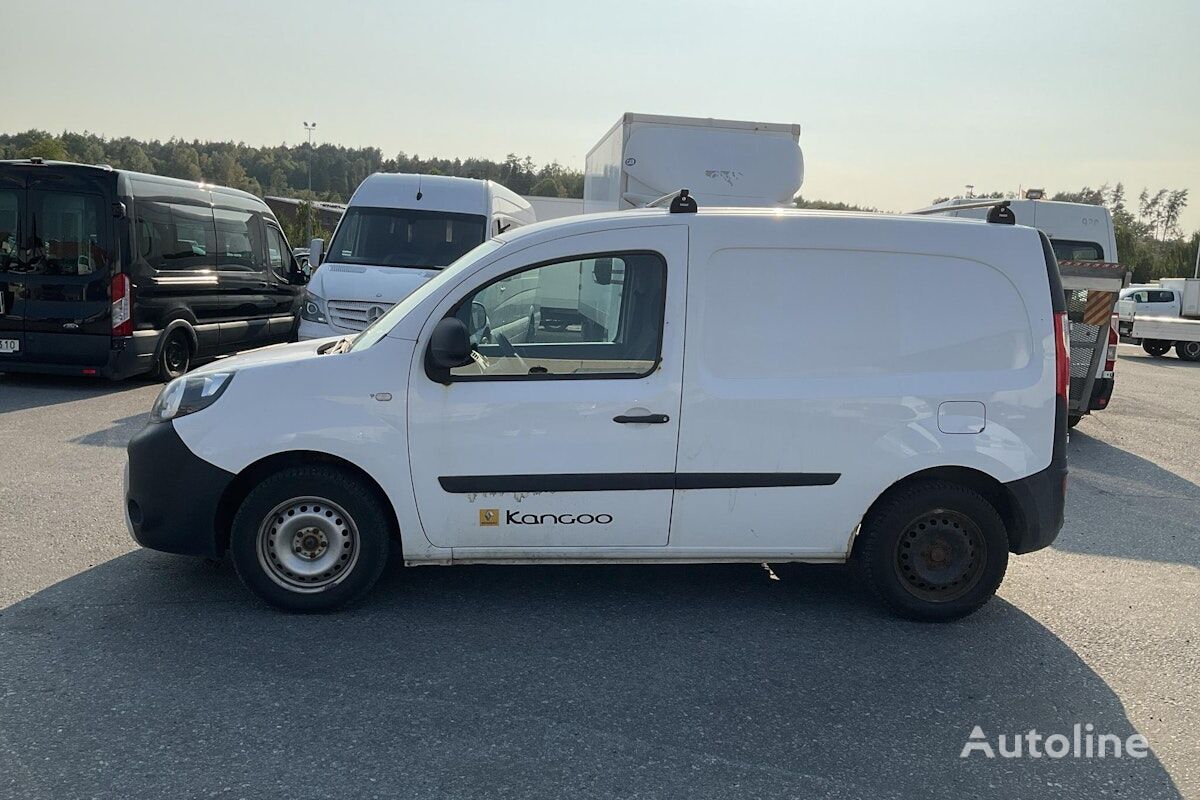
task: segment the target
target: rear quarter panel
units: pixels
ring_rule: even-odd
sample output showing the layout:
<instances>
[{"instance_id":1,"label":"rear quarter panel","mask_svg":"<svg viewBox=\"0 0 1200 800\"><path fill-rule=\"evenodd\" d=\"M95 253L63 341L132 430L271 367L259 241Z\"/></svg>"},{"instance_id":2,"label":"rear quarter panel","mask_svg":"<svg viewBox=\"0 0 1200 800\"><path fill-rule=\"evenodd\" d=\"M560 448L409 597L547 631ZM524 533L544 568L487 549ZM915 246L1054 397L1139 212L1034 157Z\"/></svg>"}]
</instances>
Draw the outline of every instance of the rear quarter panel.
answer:
<instances>
[{"instance_id":1,"label":"rear quarter panel","mask_svg":"<svg viewBox=\"0 0 1200 800\"><path fill-rule=\"evenodd\" d=\"M685 548L732 547L764 551L781 550L812 558L845 556L862 514L889 485L920 470L945 465L971 467L1004 482L1027 476L1050 464L1054 413L1054 348L1048 283L1039 238L1034 230L951 221L818 217L733 227L705 226L694 232L690 265L684 391L678 464L679 472L805 472L841 474L834 486L677 492L670 545ZM939 417L939 406L956 401L984 404L986 421L979 434L944 433L962 420Z\"/></svg>"}]
</instances>

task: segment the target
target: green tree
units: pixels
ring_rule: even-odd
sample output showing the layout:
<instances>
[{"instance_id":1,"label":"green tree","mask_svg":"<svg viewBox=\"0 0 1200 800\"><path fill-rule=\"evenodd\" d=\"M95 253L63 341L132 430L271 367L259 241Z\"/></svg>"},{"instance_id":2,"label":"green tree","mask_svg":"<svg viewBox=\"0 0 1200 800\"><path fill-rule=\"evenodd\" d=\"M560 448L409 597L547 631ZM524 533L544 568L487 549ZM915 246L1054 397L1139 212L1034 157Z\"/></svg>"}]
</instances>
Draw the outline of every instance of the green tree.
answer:
<instances>
[{"instance_id":1,"label":"green tree","mask_svg":"<svg viewBox=\"0 0 1200 800\"><path fill-rule=\"evenodd\" d=\"M70 160L70 153L61 141L53 137L47 136L22 147L16 154L18 158L41 158L47 160Z\"/></svg>"}]
</instances>

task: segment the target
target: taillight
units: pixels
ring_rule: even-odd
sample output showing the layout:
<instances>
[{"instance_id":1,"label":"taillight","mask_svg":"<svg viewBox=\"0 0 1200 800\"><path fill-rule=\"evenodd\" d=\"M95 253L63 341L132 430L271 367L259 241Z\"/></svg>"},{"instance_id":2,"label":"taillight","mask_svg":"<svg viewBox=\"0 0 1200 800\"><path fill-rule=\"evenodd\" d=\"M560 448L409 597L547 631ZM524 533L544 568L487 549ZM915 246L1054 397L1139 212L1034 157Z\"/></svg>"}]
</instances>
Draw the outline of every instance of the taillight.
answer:
<instances>
[{"instance_id":1,"label":"taillight","mask_svg":"<svg viewBox=\"0 0 1200 800\"><path fill-rule=\"evenodd\" d=\"M1070 357L1069 326L1066 312L1054 313L1054 329L1056 349L1056 394L1066 400L1069 395L1070 369Z\"/></svg>"},{"instance_id":2,"label":"taillight","mask_svg":"<svg viewBox=\"0 0 1200 800\"><path fill-rule=\"evenodd\" d=\"M1104 369L1107 377L1111 377L1115 370L1115 362L1117 358L1119 338L1116 328L1112 325L1110 325L1108 337L1108 342L1106 359Z\"/></svg>"},{"instance_id":3,"label":"taillight","mask_svg":"<svg viewBox=\"0 0 1200 800\"><path fill-rule=\"evenodd\" d=\"M111 283L111 300L112 336L132 336L133 326L131 314L131 286L128 276L122 272L112 276Z\"/></svg>"}]
</instances>

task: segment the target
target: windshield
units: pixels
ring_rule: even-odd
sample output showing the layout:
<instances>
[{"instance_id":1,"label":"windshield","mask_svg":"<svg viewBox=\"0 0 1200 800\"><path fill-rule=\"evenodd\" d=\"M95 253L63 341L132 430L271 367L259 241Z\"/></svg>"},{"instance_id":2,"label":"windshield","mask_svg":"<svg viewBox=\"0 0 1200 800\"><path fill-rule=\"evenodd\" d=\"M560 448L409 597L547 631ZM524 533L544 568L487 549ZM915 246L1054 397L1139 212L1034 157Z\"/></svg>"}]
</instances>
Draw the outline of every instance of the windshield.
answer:
<instances>
[{"instance_id":1,"label":"windshield","mask_svg":"<svg viewBox=\"0 0 1200 800\"><path fill-rule=\"evenodd\" d=\"M502 242L492 239L473 249L433 278L426 282L380 317L354 339L351 351L358 351L371 347L388 333L400 319L446 282L452 280L464 270L486 257L502 246Z\"/></svg>"},{"instance_id":2,"label":"windshield","mask_svg":"<svg viewBox=\"0 0 1200 800\"><path fill-rule=\"evenodd\" d=\"M484 241L487 227L486 217L477 215L405 209L352 206L345 212L330 245L328 260L338 263L395 267L440 268L450 264Z\"/></svg>"}]
</instances>

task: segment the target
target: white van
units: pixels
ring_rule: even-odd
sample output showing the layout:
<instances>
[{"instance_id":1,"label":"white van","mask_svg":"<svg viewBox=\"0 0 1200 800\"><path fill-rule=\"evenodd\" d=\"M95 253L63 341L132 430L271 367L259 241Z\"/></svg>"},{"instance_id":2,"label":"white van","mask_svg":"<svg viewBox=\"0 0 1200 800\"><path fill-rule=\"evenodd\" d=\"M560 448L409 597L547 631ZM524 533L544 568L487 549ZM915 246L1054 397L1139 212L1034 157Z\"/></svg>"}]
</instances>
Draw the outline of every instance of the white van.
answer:
<instances>
[{"instance_id":1,"label":"white van","mask_svg":"<svg viewBox=\"0 0 1200 800\"><path fill-rule=\"evenodd\" d=\"M859 562L878 594L899 613L932 620L959 617L984 604L1001 582L1010 554L1047 547L1063 524L1068 358L1064 334L1064 296L1046 237L1027 227L935 218L733 209L680 213L649 209L549 221L495 237L425 283L359 336L265 348L197 370L165 387L146 427L130 442L125 511L135 541L158 550L219 558L227 549L249 589L279 608L324 611L362 596L382 571L391 540L397 541L406 564L656 562ZM560 273L579 281L580 320L548 329L532 301L541 282Z\"/></svg>"},{"instance_id":2,"label":"white van","mask_svg":"<svg viewBox=\"0 0 1200 800\"><path fill-rule=\"evenodd\" d=\"M495 234L532 223L535 219L530 203L494 181L431 175L376 173L367 177L354 193L334 233L326 253L324 241L315 238L310 244L310 262L316 269L310 279L297 336L304 340L359 332L443 268Z\"/></svg>"}]
</instances>

